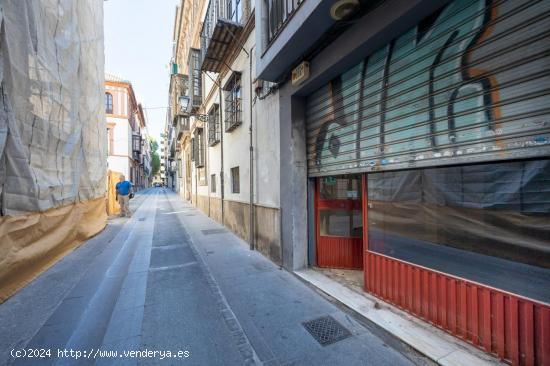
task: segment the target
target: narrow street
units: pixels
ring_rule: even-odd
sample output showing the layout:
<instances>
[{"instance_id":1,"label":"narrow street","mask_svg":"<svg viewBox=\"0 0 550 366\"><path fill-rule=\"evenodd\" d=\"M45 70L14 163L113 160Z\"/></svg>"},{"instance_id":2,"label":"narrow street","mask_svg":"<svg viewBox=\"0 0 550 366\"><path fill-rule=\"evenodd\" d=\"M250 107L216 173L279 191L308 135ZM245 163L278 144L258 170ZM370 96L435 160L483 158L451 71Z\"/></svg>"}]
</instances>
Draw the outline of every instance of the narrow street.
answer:
<instances>
[{"instance_id":1,"label":"narrow street","mask_svg":"<svg viewBox=\"0 0 550 366\"><path fill-rule=\"evenodd\" d=\"M390 365L429 364L427 360L381 330L341 308L256 252L251 252L244 242L182 200L174 193L163 188L150 188L131 201L132 219L116 218L110 220L107 229L81 246L0 306L0 324L4 331L0 335L0 364L19 365L69 365L76 364L119 365L134 364L153 365L162 364L179 365ZM329 315L351 333L347 338L322 346L308 332L302 323ZM30 358L29 349L39 353ZM28 354L23 358L22 349Z\"/></svg>"}]
</instances>

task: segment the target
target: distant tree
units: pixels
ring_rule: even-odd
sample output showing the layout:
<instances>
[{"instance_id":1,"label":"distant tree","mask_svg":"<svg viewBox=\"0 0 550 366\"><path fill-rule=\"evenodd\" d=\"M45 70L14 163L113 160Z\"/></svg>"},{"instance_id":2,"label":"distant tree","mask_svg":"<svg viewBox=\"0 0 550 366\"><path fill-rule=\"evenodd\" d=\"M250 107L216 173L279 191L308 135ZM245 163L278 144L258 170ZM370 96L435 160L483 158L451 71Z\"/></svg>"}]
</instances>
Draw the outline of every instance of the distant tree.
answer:
<instances>
[{"instance_id":1,"label":"distant tree","mask_svg":"<svg viewBox=\"0 0 550 366\"><path fill-rule=\"evenodd\" d=\"M155 138L151 137L150 136L149 144L150 142L151 154L151 158L152 158L151 162L152 176L153 176L157 175L160 169L160 158L157 151L159 146L158 143Z\"/></svg>"}]
</instances>

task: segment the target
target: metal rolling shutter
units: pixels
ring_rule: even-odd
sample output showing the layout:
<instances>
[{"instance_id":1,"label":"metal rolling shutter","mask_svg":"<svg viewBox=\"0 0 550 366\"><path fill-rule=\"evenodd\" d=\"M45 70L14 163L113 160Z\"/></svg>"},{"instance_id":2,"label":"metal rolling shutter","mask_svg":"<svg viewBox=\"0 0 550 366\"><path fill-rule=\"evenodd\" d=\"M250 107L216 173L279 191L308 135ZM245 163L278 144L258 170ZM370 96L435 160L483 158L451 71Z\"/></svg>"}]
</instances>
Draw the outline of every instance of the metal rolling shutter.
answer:
<instances>
[{"instance_id":1,"label":"metal rolling shutter","mask_svg":"<svg viewBox=\"0 0 550 366\"><path fill-rule=\"evenodd\" d=\"M456 0L382 48L308 97L307 102L307 136L308 170L310 176L455 164L550 155L550 0L535 1L523 0Z\"/></svg>"}]
</instances>

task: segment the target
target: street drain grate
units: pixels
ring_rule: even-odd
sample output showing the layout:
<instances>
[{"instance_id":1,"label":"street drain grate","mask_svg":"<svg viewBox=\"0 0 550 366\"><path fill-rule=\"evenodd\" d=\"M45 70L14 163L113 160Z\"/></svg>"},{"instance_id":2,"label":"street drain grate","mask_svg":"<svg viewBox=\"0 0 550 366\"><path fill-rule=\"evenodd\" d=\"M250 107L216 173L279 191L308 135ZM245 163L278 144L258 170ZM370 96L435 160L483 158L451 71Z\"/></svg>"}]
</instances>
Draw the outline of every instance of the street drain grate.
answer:
<instances>
[{"instance_id":1,"label":"street drain grate","mask_svg":"<svg viewBox=\"0 0 550 366\"><path fill-rule=\"evenodd\" d=\"M325 316L306 322L302 323L308 332L323 346L325 346L337 342L346 338L351 335L350 331L344 327L330 316Z\"/></svg>"},{"instance_id":2,"label":"street drain grate","mask_svg":"<svg viewBox=\"0 0 550 366\"><path fill-rule=\"evenodd\" d=\"M139 218L138 221L144 221L147 219L145 218Z\"/></svg>"},{"instance_id":3,"label":"street drain grate","mask_svg":"<svg viewBox=\"0 0 550 366\"><path fill-rule=\"evenodd\" d=\"M205 229L200 231L205 235L220 234L225 233L228 231L225 229Z\"/></svg>"}]
</instances>

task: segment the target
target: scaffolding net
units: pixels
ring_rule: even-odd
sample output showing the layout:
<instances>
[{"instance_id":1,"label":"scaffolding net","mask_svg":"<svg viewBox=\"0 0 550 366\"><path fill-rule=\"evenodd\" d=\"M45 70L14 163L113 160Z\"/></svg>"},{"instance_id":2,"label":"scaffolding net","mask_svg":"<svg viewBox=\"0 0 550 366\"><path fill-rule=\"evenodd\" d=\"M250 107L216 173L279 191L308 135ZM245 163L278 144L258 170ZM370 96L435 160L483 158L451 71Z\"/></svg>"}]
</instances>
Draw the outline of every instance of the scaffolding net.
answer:
<instances>
[{"instance_id":1,"label":"scaffolding net","mask_svg":"<svg viewBox=\"0 0 550 366\"><path fill-rule=\"evenodd\" d=\"M104 124L103 96L104 84L103 15L102 0L63 1L51 0L32 1L8 0L3 2L0 12L1 30L0 55L2 62L0 66L1 85L0 114L0 208L2 216L11 216L31 212L42 211L103 196L105 192L106 150L106 130Z\"/></svg>"}]
</instances>

